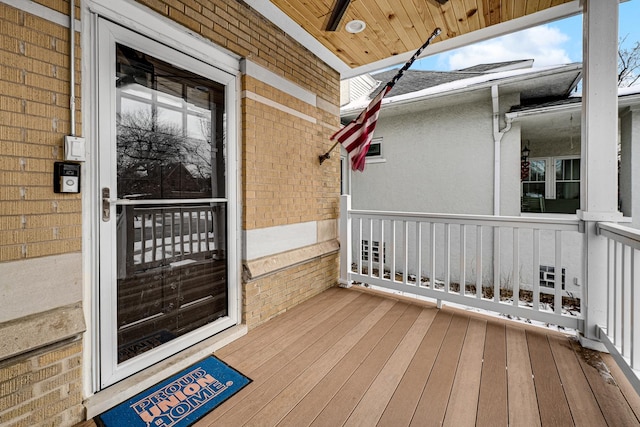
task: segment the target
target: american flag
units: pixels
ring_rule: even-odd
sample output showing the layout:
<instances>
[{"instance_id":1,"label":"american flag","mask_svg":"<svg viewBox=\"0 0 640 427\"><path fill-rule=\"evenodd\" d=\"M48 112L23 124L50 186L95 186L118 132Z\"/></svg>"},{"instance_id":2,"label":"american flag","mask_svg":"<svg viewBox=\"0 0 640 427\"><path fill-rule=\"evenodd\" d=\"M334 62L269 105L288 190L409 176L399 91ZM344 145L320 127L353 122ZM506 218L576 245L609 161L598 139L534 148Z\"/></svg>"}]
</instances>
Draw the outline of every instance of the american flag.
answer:
<instances>
[{"instance_id":1,"label":"american flag","mask_svg":"<svg viewBox=\"0 0 640 427\"><path fill-rule=\"evenodd\" d=\"M331 136L330 140L341 143L345 148L348 154L351 164L353 170L363 171L365 166L365 158L371 144L379 113L383 97L388 93L403 74L412 64L436 36L440 34L440 29L436 28L429 38L414 54L411 58L372 100L366 108L361 112L359 116L344 127Z\"/></svg>"},{"instance_id":2,"label":"american flag","mask_svg":"<svg viewBox=\"0 0 640 427\"><path fill-rule=\"evenodd\" d=\"M365 158L370 146L373 136L378 117L382 99L391 88L388 84L370 103L365 110L362 111L358 117L333 135L330 139L341 143L345 148L348 154L353 170L363 171L365 166Z\"/></svg>"}]
</instances>

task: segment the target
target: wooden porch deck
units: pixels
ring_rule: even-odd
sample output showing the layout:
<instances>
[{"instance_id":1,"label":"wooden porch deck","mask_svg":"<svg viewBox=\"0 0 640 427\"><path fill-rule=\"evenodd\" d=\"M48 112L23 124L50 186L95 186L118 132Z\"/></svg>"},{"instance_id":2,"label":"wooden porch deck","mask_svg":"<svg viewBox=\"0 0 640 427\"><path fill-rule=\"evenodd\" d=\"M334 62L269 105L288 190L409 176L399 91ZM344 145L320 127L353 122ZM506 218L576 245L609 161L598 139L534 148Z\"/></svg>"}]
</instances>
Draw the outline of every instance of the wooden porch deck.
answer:
<instances>
[{"instance_id":1,"label":"wooden porch deck","mask_svg":"<svg viewBox=\"0 0 640 427\"><path fill-rule=\"evenodd\" d=\"M640 400L609 356L581 348L574 340L556 332L450 308L437 309L432 305L402 298L394 299L367 291L333 288L253 330L249 334L216 352L219 358L252 378L252 383L194 425L198 427L251 425L270 426L441 426L639 426Z\"/></svg>"}]
</instances>

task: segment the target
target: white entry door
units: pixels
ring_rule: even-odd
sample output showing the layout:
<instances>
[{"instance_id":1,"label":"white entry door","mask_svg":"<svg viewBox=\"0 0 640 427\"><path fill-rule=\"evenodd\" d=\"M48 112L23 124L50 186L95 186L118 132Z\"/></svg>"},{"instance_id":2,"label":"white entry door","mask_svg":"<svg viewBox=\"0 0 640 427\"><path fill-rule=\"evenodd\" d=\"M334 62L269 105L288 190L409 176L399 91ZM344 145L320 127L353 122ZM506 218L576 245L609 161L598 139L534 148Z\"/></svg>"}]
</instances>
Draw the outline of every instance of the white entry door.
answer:
<instances>
[{"instance_id":1,"label":"white entry door","mask_svg":"<svg viewBox=\"0 0 640 427\"><path fill-rule=\"evenodd\" d=\"M237 280L235 251L235 171L230 169L235 163L235 76L110 22L100 19L98 35L98 146L99 190L102 198L99 234L99 321L100 388L106 387L237 323Z\"/></svg>"}]
</instances>

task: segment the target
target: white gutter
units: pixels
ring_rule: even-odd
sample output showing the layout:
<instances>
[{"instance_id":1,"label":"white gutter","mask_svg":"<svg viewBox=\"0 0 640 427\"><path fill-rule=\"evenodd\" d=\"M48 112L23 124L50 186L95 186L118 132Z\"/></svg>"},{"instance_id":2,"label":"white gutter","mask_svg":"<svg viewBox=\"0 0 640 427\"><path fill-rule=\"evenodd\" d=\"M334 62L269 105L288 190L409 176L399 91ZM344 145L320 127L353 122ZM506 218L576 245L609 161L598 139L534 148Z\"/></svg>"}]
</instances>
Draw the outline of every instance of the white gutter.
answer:
<instances>
[{"instance_id":1,"label":"white gutter","mask_svg":"<svg viewBox=\"0 0 640 427\"><path fill-rule=\"evenodd\" d=\"M581 112L582 100L573 103L558 105L527 109L527 110L506 113L505 118L507 122L516 121L523 118L544 114L548 114L564 112L572 112L576 111ZM635 94L625 95L618 95L618 107L619 109L633 105L640 104L640 93Z\"/></svg>"},{"instance_id":2,"label":"white gutter","mask_svg":"<svg viewBox=\"0 0 640 427\"><path fill-rule=\"evenodd\" d=\"M503 135L511 129L512 121L507 119L506 122L506 126L500 131L500 127L499 96L498 85L492 85L491 89L493 116L493 127L494 149L494 206L493 211L494 215L500 215L500 204L501 200L500 196L501 190L500 170L501 150L501 142Z\"/></svg>"}]
</instances>

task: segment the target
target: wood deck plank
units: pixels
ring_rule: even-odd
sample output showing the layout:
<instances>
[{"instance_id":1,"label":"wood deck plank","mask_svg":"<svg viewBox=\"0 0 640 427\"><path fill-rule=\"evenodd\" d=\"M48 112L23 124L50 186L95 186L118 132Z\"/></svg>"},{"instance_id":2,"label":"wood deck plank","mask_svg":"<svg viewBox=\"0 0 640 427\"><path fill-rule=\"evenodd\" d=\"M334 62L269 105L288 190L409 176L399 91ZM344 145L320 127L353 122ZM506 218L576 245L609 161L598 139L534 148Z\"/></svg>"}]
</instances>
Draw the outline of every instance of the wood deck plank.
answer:
<instances>
[{"instance_id":1,"label":"wood deck plank","mask_svg":"<svg viewBox=\"0 0 640 427\"><path fill-rule=\"evenodd\" d=\"M444 421L444 427L471 426L475 424L476 419L484 350L487 321L473 318L470 320L457 369Z\"/></svg>"},{"instance_id":2,"label":"wood deck plank","mask_svg":"<svg viewBox=\"0 0 640 427\"><path fill-rule=\"evenodd\" d=\"M507 357L507 392L509 412L509 425L515 427L527 427L542 426L538 409L538 405L526 336L525 330L515 327L511 325L506 327Z\"/></svg>"},{"instance_id":3,"label":"wood deck plank","mask_svg":"<svg viewBox=\"0 0 640 427\"><path fill-rule=\"evenodd\" d=\"M318 311L314 310L308 311L303 319L299 320L295 316L287 317L288 322L264 331L268 339L263 339L262 333L258 334L260 340L249 347L246 346L226 356L221 352L215 353L219 358L224 359L226 363L237 366L246 371L254 369L297 340L344 309L348 305L360 297L346 294L343 299L338 292L335 299L330 297L326 303L330 303L326 309ZM260 352L255 351L256 347L261 348ZM317 305L322 307L322 303Z\"/></svg>"},{"instance_id":4,"label":"wood deck plank","mask_svg":"<svg viewBox=\"0 0 640 427\"><path fill-rule=\"evenodd\" d=\"M297 378L274 397L270 402L247 421L247 425L275 425L319 382L348 354L367 333L396 303L386 299L367 315L358 323L340 340L326 351L325 355L308 366Z\"/></svg>"},{"instance_id":5,"label":"wood deck plank","mask_svg":"<svg viewBox=\"0 0 640 427\"><path fill-rule=\"evenodd\" d=\"M568 404L576 426L600 426L607 424L582 370L580 363L568 339L564 338L549 336L548 338L561 381L564 389Z\"/></svg>"},{"instance_id":6,"label":"wood deck plank","mask_svg":"<svg viewBox=\"0 0 640 427\"><path fill-rule=\"evenodd\" d=\"M350 416L344 426L371 426L377 423L403 376L424 337L428 331L435 316L435 311L422 309L418 317L376 378Z\"/></svg>"},{"instance_id":7,"label":"wood deck plank","mask_svg":"<svg viewBox=\"0 0 640 427\"><path fill-rule=\"evenodd\" d=\"M570 426L574 424L564 391L553 357L547 336L540 332L528 332L526 333L535 387L539 408L540 418L543 425L547 425Z\"/></svg>"},{"instance_id":8,"label":"wood deck plank","mask_svg":"<svg viewBox=\"0 0 640 427\"><path fill-rule=\"evenodd\" d=\"M289 377L293 375L296 369L304 369L304 365L308 364L315 360L344 335L357 319L384 301L378 298L362 295L366 298L357 297L351 304L344 307L324 322L259 367L253 371L240 370L253 379L253 382L221 405L213 412L205 417L209 423L224 424L229 420L242 416L250 418L247 414L260 409L264 404L264 400L269 390L276 385L285 386L290 382ZM224 421L220 420L224 414ZM229 416L236 413L234 417Z\"/></svg>"},{"instance_id":9,"label":"wood deck plank","mask_svg":"<svg viewBox=\"0 0 640 427\"><path fill-rule=\"evenodd\" d=\"M454 314L448 329L446 336L436 360L433 371L428 380L409 426L438 426L442 425L454 380L457 367L469 322L469 318L460 314Z\"/></svg>"},{"instance_id":10,"label":"wood deck plank","mask_svg":"<svg viewBox=\"0 0 640 427\"><path fill-rule=\"evenodd\" d=\"M281 327L282 324L291 323L295 324L298 320L306 320L314 317L321 312L325 302L332 301L338 301L346 296L344 292L340 292L339 288L331 288L326 291L302 303L286 312L286 316L280 315L258 326L252 330L255 337L253 341L238 339L216 351L216 355L221 358L228 357L235 352L243 348L248 347L252 348L256 345L263 345L272 341L286 334L286 329ZM329 307L334 306L329 303Z\"/></svg>"},{"instance_id":11,"label":"wood deck plank","mask_svg":"<svg viewBox=\"0 0 640 427\"><path fill-rule=\"evenodd\" d=\"M410 305L402 316L380 342L376 349L364 361L313 422L311 426L334 426L343 425L363 395L403 338L420 313L422 308Z\"/></svg>"},{"instance_id":12,"label":"wood deck plank","mask_svg":"<svg viewBox=\"0 0 640 427\"><path fill-rule=\"evenodd\" d=\"M351 417L350 421L373 425L384 407L378 426L407 427L416 412L415 420L426 420L421 425L435 424L492 426L513 425L528 418L526 425L537 425L536 410L540 415L540 425L600 425L603 417L609 426L640 426L632 407L640 408L640 399L616 368L611 366L614 382L602 360L609 362L608 356L583 350L576 342L557 332L452 308L436 309L430 304L395 296L373 295L365 290L334 289L331 294L348 296L348 303L327 294L312 298L304 310L293 310L251 331L226 354L231 355L241 349L248 357L249 373L240 368L244 360L232 365L251 377L253 382L196 423L195 427L234 425L263 425L300 426L341 426ZM407 334L416 333L416 320L426 309L437 313L420 342L409 345ZM568 418L548 415L562 410L562 404L571 410ZM531 373L536 397L531 397ZM592 389L595 400L588 397L587 388ZM397 358L406 369L397 364L388 361ZM271 340L263 340L261 333L267 333ZM466 329L454 324L467 322ZM268 359L261 355L264 350L269 352ZM382 308L385 304L391 307L387 312ZM573 347L573 356L565 343ZM602 418L592 415L602 411ZM400 350L406 345L407 355Z\"/></svg>"},{"instance_id":13,"label":"wood deck plank","mask_svg":"<svg viewBox=\"0 0 640 427\"><path fill-rule=\"evenodd\" d=\"M394 427L398 425L409 425L434 365L453 315L439 310L436 316L415 355L404 376L391 399L378 423L380 427L385 426Z\"/></svg>"},{"instance_id":14,"label":"wood deck plank","mask_svg":"<svg viewBox=\"0 0 640 427\"><path fill-rule=\"evenodd\" d=\"M478 426L499 427L508 425L507 386L506 365L506 335L505 326L497 322L488 321L484 349L484 360L482 370L476 424Z\"/></svg>"},{"instance_id":15,"label":"wood deck plank","mask_svg":"<svg viewBox=\"0 0 640 427\"><path fill-rule=\"evenodd\" d=\"M626 379L624 374L610 354L600 354L609 369L611 374L614 378L631 409L635 413L636 418L640 419L640 397L633 387Z\"/></svg>"},{"instance_id":16,"label":"wood deck plank","mask_svg":"<svg viewBox=\"0 0 640 427\"><path fill-rule=\"evenodd\" d=\"M335 367L306 395L302 399L279 423L278 427L298 427L310 424L324 408L351 376L354 372L373 350L380 341L408 308L407 304L397 303L392 308L377 324L368 331L366 336L343 358L339 364Z\"/></svg>"},{"instance_id":17,"label":"wood deck plank","mask_svg":"<svg viewBox=\"0 0 640 427\"><path fill-rule=\"evenodd\" d=\"M578 343L572 342L572 346L578 355L582 369L592 389L598 403L609 426L638 426L640 423L634 413L629 406L620 389L612 378L609 370L599 353L591 350L580 347Z\"/></svg>"}]
</instances>

